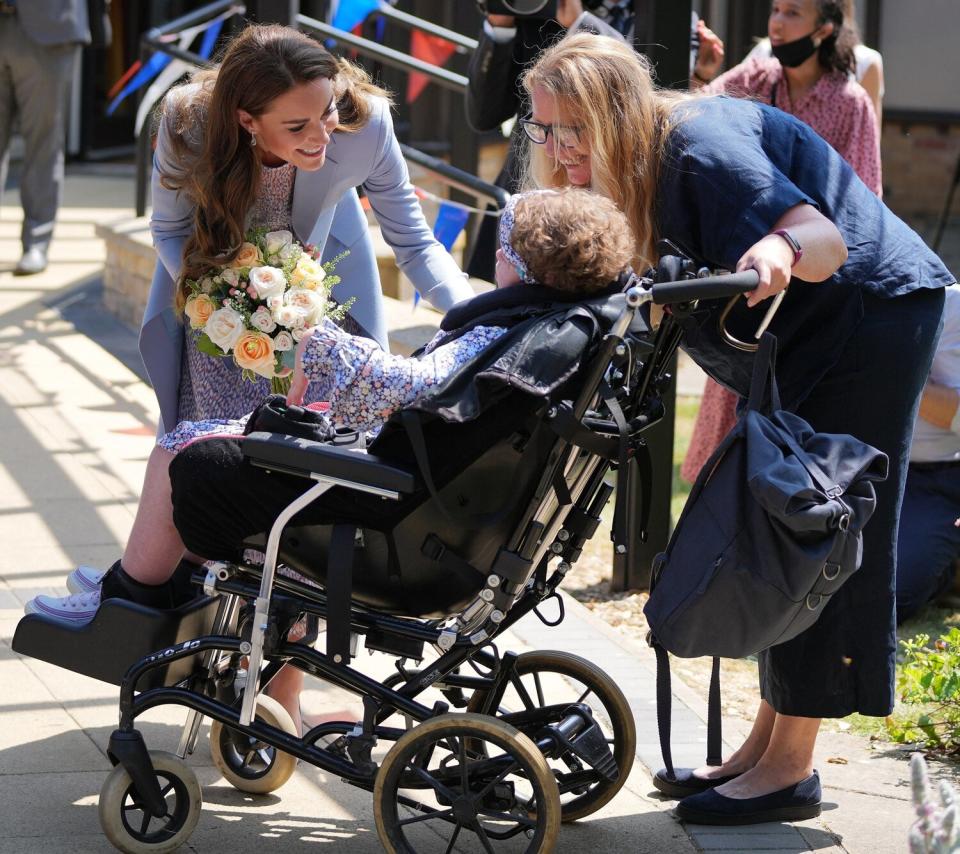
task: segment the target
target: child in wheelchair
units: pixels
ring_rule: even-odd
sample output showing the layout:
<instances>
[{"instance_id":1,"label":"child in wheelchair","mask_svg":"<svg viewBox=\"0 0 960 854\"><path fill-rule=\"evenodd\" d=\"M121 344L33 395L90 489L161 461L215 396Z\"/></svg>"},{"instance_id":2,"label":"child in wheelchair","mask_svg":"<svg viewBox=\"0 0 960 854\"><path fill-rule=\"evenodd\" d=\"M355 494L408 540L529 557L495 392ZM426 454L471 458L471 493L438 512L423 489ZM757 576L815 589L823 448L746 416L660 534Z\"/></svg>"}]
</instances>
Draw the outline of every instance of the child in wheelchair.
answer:
<instances>
[{"instance_id":1,"label":"child in wheelchair","mask_svg":"<svg viewBox=\"0 0 960 854\"><path fill-rule=\"evenodd\" d=\"M150 457L135 522L123 556L101 577L83 568L74 572L67 586L81 591L62 598L40 595L27 604L25 612L72 625L82 625L93 618L102 600L121 598L153 608L172 608L183 599L183 585L176 582L206 560L239 560L250 536L269 529L277 513L305 489L303 479L267 473L245 461L241 449L247 419L181 424L160 439ZM496 274L498 288L545 286L563 300L589 296L609 288L632 259L634 247L627 219L609 200L577 188L526 193L512 198L500 221ZM289 402L300 403L308 381L321 389L319 397L330 402L329 416L336 426L376 432L392 414L450 377L505 334L506 326L466 324L464 328L445 328L413 358L391 356L366 339L350 335L326 321L301 339ZM301 672L287 667L271 682L271 691L299 726L298 694L302 681ZM317 504L310 513L329 513L329 509Z\"/></svg>"}]
</instances>

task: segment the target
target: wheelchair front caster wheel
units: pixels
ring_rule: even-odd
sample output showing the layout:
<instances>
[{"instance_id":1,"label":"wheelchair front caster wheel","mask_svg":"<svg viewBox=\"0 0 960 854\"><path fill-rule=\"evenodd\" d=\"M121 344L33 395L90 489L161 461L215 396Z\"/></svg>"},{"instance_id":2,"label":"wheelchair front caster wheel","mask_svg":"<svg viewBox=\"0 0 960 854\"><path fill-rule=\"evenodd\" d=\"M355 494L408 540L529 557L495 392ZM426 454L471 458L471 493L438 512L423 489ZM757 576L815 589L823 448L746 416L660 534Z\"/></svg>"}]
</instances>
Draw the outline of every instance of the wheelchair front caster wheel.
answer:
<instances>
[{"instance_id":1,"label":"wheelchair front caster wheel","mask_svg":"<svg viewBox=\"0 0 960 854\"><path fill-rule=\"evenodd\" d=\"M149 751L149 756L167 806L166 815L157 818L144 809L132 780L122 765L114 767L101 789L98 808L100 823L106 837L114 847L127 854L156 854L173 851L186 842L198 823L201 811L202 801L200 786L192 769L179 757L163 751Z\"/></svg>"},{"instance_id":2,"label":"wheelchair front caster wheel","mask_svg":"<svg viewBox=\"0 0 960 854\"><path fill-rule=\"evenodd\" d=\"M473 714L446 714L430 719L403 734L384 759L374 786L374 815L381 844L389 854L422 854L450 851L460 842L487 852L552 852L555 847L562 818L557 784L543 755L529 738L510 725L490 716Z\"/></svg>"},{"instance_id":3,"label":"wheelchair front caster wheel","mask_svg":"<svg viewBox=\"0 0 960 854\"><path fill-rule=\"evenodd\" d=\"M238 790L255 794L269 793L283 786L293 774L297 761L295 757L281 751L267 743L223 724L215 720L211 726L209 740L211 753L214 764L228 782ZM265 694L257 698L255 718L261 722L281 730L290 735L297 736L297 729L289 714L280 703Z\"/></svg>"}]
</instances>

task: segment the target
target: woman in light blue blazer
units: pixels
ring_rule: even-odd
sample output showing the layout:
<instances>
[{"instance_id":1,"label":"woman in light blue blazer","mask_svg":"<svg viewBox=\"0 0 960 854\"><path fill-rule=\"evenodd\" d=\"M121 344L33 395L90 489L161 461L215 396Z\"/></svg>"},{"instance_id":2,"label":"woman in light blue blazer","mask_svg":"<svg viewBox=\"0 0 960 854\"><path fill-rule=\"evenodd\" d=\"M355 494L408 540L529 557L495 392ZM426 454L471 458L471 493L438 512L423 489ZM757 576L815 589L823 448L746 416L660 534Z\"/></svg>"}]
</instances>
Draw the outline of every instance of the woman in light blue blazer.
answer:
<instances>
[{"instance_id":1,"label":"woman in light blue blazer","mask_svg":"<svg viewBox=\"0 0 960 854\"><path fill-rule=\"evenodd\" d=\"M273 25L248 27L230 45L218 69L196 75L193 81L172 91L165 100L154 164L151 230L159 258L140 335L140 351L160 406L161 434L183 420L235 417L249 410L269 391L269 381L247 382L229 359L214 359L196 351L194 332L183 327L183 281L235 258L244 234L251 226L291 230L299 241L321 247L324 260L350 249L336 269L343 280L333 293L340 302L356 297L345 325L387 346L379 278L366 221L355 188L362 185L401 270L429 302L442 311L473 294L464 275L427 226L393 130L389 99L357 67L334 57L313 39L293 29Z\"/></svg>"}]
</instances>

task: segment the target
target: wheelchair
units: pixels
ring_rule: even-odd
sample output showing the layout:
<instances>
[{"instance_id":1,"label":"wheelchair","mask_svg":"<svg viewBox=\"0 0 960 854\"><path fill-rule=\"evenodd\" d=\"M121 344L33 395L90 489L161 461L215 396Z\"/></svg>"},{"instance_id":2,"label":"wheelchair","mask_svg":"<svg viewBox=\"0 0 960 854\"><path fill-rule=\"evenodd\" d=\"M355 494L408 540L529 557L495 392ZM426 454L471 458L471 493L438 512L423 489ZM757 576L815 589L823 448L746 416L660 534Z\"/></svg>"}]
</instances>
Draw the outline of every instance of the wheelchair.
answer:
<instances>
[{"instance_id":1,"label":"wheelchair","mask_svg":"<svg viewBox=\"0 0 960 854\"><path fill-rule=\"evenodd\" d=\"M624 693L606 673L579 656L556 651L500 652L498 638L531 611L552 626L564 618L558 588L601 523L601 511L617 491L610 474L635 465L641 477L650 464L642 433L663 416L661 394L680 335L677 319L700 299L750 291L757 279L735 274L700 279L689 260L661 262L660 283L631 276L617 293L571 305L552 306L518 324L513 353L553 347L573 322L583 343L535 394L509 370L478 415L456 425L409 408L392 419L367 453L277 434L252 433L241 444L248 462L267 471L298 475L312 484L280 513L269 531L243 544L262 553L262 564L208 562L193 577L202 594L170 612L107 599L89 624L73 628L30 614L18 624L13 650L120 686L119 723L106 752L114 767L100 791L99 815L106 837L125 852L166 852L185 844L201 817L201 788L185 758L196 747L203 718L211 719L210 748L216 766L233 786L250 794L275 791L289 779L299 759L372 793L376 830L385 851L405 854L460 850L546 852L555 849L562 823L586 817L608 803L626 782L635 754L636 730ZM299 736L288 713L263 691L283 666L292 666L362 698L362 719L323 722ZM189 714L176 754L148 749L135 723L140 714L163 703L185 706ZM366 511L350 523L298 525L293 517L325 495L364 496ZM628 506L624 490L616 496L612 538L621 552L642 529L645 509ZM395 674L375 679L355 665L359 644L395 659ZM326 651L287 635L304 614L326 623ZM472 449L437 466L417 450L442 445ZM654 334L640 309L652 302L673 304ZM406 434L408 458L378 455L378 448ZM541 610L550 599L559 603L559 617L551 621Z\"/></svg>"}]
</instances>

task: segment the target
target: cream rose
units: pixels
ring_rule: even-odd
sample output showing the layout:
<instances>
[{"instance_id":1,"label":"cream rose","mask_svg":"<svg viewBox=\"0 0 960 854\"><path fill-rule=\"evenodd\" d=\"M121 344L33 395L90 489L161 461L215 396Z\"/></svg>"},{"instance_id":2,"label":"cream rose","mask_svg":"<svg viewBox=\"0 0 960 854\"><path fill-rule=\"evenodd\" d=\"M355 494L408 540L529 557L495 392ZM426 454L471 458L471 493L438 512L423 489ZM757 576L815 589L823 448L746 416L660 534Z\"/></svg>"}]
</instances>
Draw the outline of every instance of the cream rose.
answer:
<instances>
[{"instance_id":1,"label":"cream rose","mask_svg":"<svg viewBox=\"0 0 960 854\"><path fill-rule=\"evenodd\" d=\"M184 307L184 312L190 320L191 327L195 329L200 329L205 327L208 322L211 315L215 312L216 306L212 299L206 294L191 295L187 300Z\"/></svg>"},{"instance_id":2,"label":"cream rose","mask_svg":"<svg viewBox=\"0 0 960 854\"><path fill-rule=\"evenodd\" d=\"M324 279L325 273L321 265L307 254L302 253L290 275L290 281L292 286L311 290L315 290Z\"/></svg>"},{"instance_id":3,"label":"cream rose","mask_svg":"<svg viewBox=\"0 0 960 854\"><path fill-rule=\"evenodd\" d=\"M273 340L273 346L275 351L288 351L294 348L295 343L292 335L284 329L276 335Z\"/></svg>"},{"instance_id":4,"label":"cream rose","mask_svg":"<svg viewBox=\"0 0 960 854\"><path fill-rule=\"evenodd\" d=\"M282 305L272 313L273 318L277 324L288 329L302 328L305 324L306 318L306 312L298 306L286 304Z\"/></svg>"},{"instance_id":5,"label":"cream rose","mask_svg":"<svg viewBox=\"0 0 960 854\"><path fill-rule=\"evenodd\" d=\"M247 330L242 333L237 340L234 349L234 359L239 368L250 370L262 376L269 378L274 376L275 368L274 346L270 337L262 332L255 330Z\"/></svg>"},{"instance_id":6,"label":"cream rose","mask_svg":"<svg viewBox=\"0 0 960 854\"><path fill-rule=\"evenodd\" d=\"M265 301L269 301L271 297L282 295L286 287L286 279L281 269L269 266L259 266L251 269L249 275L250 284L255 290L259 299Z\"/></svg>"},{"instance_id":7,"label":"cream rose","mask_svg":"<svg viewBox=\"0 0 960 854\"><path fill-rule=\"evenodd\" d=\"M313 326L319 323L326 310L326 300L324 295L314 290L302 288L293 288L285 293L284 300L285 304L299 308L304 312L306 325Z\"/></svg>"},{"instance_id":8,"label":"cream rose","mask_svg":"<svg viewBox=\"0 0 960 854\"><path fill-rule=\"evenodd\" d=\"M293 234L288 230L277 230L265 234L264 241L267 254L271 255L279 253L285 246L293 243Z\"/></svg>"},{"instance_id":9,"label":"cream rose","mask_svg":"<svg viewBox=\"0 0 960 854\"><path fill-rule=\"evenodd\" d=\"M237 257L227 266L234 269L254 267L263 264L263 259L257 246L248 242L244 242L241 247Z\"/></svg>"},{"instance_id":10,"label":"cream rose","mask_svg":"<svg viewBox=\"0 0 960 854\"><path fill-rule=\"evenodd\" d=\"M244 325L243 316L233 308L224 307L212 312L204 328L205 332L212 342L218 346L224 353L228 353L234 346L240 336L244 331Z\"/></svg>"},{"instance_id":11,"label":"cream rose","mask_svg":"<svg viewBox=\"0 0 960 854\"><path fill-rule=\"evenodd\" d=\"M250 324L260 331L266 333L271 333L276 329L277 325L273 318L269 309L265 306L261 306L250 316Z\"/></svg>"}]
</instances>

